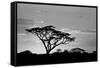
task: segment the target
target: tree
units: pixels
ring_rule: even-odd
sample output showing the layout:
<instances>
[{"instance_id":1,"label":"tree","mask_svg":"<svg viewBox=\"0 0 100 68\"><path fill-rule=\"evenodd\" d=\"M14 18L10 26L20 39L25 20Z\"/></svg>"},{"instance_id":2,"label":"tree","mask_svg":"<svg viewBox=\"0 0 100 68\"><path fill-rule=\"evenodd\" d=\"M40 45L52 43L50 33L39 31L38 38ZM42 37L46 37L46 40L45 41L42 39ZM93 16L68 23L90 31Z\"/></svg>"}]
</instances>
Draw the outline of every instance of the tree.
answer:
<instances>
[{"instance_id":1,"label":"tree","mask_svg":"<svg viewBox=\"0 0 100 68\"><path fill-rule=\"evenodd\" d=\"M55 27L50 25L51 26L40 27L42 28L38 27L27 29L25 30L37 36L42 42L45 48L46 52L46 54L49 54L53 49L61 44L67 44L72 41L74 41L75 38L74 37L70 37L71 34L62 32L57 30L55 30Z\"/></svg>"}]
</instances>

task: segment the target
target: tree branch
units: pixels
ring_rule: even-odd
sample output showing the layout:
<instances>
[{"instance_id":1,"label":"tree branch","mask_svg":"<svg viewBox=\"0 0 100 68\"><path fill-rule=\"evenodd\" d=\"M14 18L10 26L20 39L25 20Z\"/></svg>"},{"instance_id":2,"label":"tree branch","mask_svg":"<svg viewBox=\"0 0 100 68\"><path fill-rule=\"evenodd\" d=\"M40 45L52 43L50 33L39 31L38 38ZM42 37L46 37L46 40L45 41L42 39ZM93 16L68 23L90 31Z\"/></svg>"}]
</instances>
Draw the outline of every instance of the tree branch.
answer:
<instances>
[{"instance_id":1,"label":"tree branch","mask_svg":"<svg viewBox=\"0 0 100 68\"><path fill-rule=\"evenodd\" d=\"M47 53L48 49L48 47L47 49L45 42L41 39L42 42L46 50Z\"/></svg>"},{"instance_id":2,"label":"tree branch","mask_svg":"<svg viewBox=\"0 0 100 68\"><path fill-rule=\"evenodd\" d=\"M44 41L42 41L44 40L40 38L38 34L36 34L37 36L42 42L46 50L47 53L48 50Z\"/></svg>"},{"instance_id":3,"label":"tree branch","mask_svg":"<svg viewBox=\"0 0 100 68\"><path fill-rule=\"evenodd\" d=\"M57 46L61 44L63 43L61 43L59 44L58 44L54 46L49 50L51 51L52 50Z\"/></svg>"}]
</instances>

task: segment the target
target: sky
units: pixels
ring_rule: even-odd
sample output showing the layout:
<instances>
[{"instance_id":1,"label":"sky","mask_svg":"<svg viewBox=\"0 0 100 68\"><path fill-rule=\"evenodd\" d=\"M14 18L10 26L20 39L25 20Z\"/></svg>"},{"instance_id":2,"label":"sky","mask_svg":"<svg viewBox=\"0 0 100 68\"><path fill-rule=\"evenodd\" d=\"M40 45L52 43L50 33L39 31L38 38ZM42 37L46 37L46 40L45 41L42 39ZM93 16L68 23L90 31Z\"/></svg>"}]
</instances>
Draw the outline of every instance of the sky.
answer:
<instances>
[{"instance_id":1,"label":"sky","mask_svg":"<svg viewBox=\"0 0 100 68\"><path fill-rule=\"evenodd\" d=\"M55 26L57 30L62 31L68 33L72 34L70 35L77 38L75 40L74 42L70 42L69 44L65 45L60 45L53 50L52 52L54 52L58 49L67 50L69 50L73 48L81 48L87 51L87 52L91 52L96 50L96 8L83 7L67 6L60 6L44 5L28 4L18 4L17 9L17 15L18 13L17 22L17 34L18 40L17 38L18 43L17 48L18 46L17 51L18 53L26 50L30 50L32 53L36 53L40 54L41 53L45 53L45 49L41 41L34 35L25 31L25 29L36 27L41 27L51 25Z\"/></svg>"}]
</instances>

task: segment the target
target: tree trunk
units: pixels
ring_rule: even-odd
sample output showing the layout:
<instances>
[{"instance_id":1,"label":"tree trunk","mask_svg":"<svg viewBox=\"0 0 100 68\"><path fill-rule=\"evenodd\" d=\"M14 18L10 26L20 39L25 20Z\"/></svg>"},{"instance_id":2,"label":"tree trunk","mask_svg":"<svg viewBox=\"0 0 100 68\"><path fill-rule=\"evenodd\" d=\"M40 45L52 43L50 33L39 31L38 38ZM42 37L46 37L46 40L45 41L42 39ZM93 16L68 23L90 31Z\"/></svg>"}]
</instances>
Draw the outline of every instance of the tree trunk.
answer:
<instances>
[{"instance_id":1,"label":"tree trunk","mask_svg":"<svg viewBox=\"0 0 100 68\"><path fill-rule=\"evenodd\" d=\"M49 55L50 53L50 51L47 51L46 54Z\"/></svg>"}]
</instances>

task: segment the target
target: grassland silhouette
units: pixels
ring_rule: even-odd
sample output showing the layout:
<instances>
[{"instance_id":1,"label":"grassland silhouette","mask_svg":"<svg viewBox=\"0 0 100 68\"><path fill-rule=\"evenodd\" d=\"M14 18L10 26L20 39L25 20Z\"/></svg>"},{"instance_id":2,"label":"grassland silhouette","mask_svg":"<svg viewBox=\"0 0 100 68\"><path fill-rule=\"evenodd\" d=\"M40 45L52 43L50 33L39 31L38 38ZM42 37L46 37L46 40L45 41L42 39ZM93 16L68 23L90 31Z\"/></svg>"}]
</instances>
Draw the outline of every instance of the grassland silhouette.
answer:
<instances>
[{"instance_id":1,"label":"grassland silhouette","mask_svg":"<svg viewBox=\"0 0 100 68\"><path fill-rule=\"evenodd\" d=\"M97 61L97 53L98 52L94 51L92 53L77 51L73 52L71 51L65 50L62 52L61 53L58 49L57 52L52 53L48 54L39 54L33 53L28 50L27 50L19 53L17 53L17 64L18 66L27 65L35 65L50 64L64 63L68 63L81 62L86 62L93 61Z\"/></svg>"}]
</instances>

